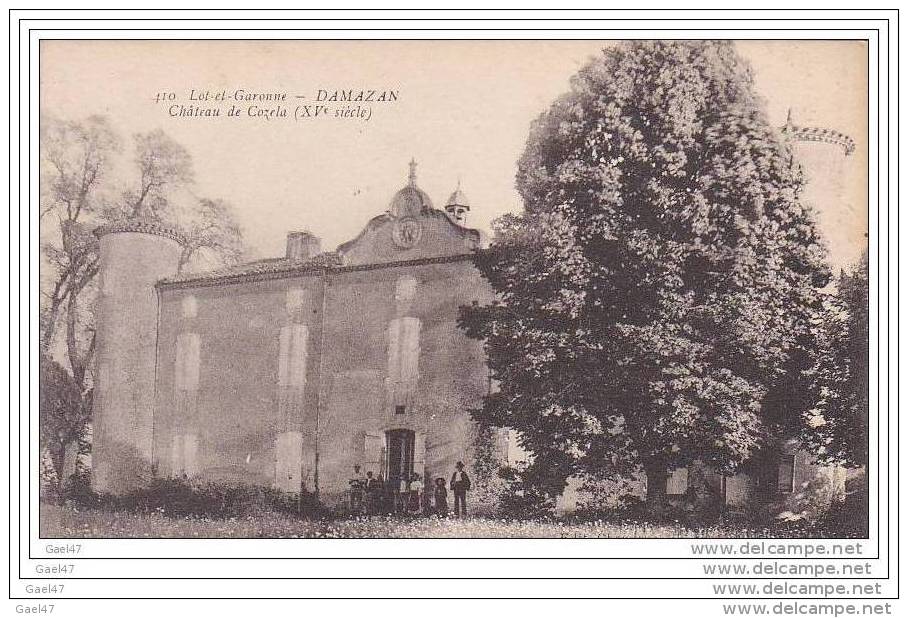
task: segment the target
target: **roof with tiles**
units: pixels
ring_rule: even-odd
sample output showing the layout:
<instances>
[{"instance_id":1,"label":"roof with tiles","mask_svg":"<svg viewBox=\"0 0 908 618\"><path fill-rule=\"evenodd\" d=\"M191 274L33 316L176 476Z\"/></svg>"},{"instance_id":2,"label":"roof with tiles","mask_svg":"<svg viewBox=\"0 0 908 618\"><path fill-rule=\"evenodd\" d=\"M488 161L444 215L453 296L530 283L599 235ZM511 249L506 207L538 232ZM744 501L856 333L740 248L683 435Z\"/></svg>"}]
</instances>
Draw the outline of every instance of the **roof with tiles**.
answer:
<instances>
[{"instance_id":1,"label":"roof with tiles","mask_svg":"<svg viewBox=\"0 0 908 618\"><path fill-rule=\"evenodd\" d=\"M789 109L786 122L782 129L783 134L793 140L826 143L838 146L843 149L845 156L849 156L854 152L856 145L854 139L847 135L836 130L823 127L812 127L795 125L792 120L792 111Z\"/></svg>"},{"instance_id":2,"label":"roof with tiles","mask_svg":"<svg viewBox=\"0 0 908 618\"><path fill-rule=\"evenodd\" d=\"M335 252L324 252L306 260L295 260L284 257L264 259L203 272L183 273L163 279L158 283L165 284L229 280L233 278L242 278L252 275L291 275L295 273L301 274L319 272L325 269L342 265L342 260L339 254Z\"/></svg>"}]
</instances>

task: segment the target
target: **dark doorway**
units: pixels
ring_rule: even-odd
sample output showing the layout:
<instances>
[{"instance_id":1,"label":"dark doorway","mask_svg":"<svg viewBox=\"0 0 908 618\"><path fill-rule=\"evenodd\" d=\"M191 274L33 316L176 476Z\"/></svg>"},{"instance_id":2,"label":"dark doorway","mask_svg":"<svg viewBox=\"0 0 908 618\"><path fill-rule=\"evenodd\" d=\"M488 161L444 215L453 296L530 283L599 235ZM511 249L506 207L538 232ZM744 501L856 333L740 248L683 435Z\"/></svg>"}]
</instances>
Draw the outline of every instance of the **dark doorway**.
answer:
<instances>
[{"instance_id":1,"label":"dark doorway","mask_svg":"<svg viewBox=\"0 0 908 618\"><path fill-rule=\"evenodd\" d=\"M415 435L413 431L404 429L388 430L386 433L388 449L388 481L391 488L395 491L399 489L401 479L409 479L414 469L414 455Z\"/></svg>"}]
</instances>

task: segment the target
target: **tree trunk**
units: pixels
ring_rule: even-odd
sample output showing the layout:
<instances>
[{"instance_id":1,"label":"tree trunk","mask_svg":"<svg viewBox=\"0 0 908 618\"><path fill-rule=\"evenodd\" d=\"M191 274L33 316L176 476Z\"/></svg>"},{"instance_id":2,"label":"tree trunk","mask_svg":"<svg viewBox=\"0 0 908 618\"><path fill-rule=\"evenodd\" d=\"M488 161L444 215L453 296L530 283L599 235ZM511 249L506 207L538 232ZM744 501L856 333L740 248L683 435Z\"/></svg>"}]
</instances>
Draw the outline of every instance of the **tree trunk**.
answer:
<instances>
[{"instance_id":1,"label":"tree trunk","mask_svg":"<svg viewBox=\"0 0 908 618\"><path fill-rule=\"evenodd\" d=\"M59 477L64 485L76 472L76 466L79 453L79 441L75 440L66 444L63 449L63 455L61 472Z\"/></svg>"},{"instance_id":2,"label":"tree trunk","mask_svg":"<svg viewBox=\"0 0 908 618\"><path fill-rule=\"evenodd\" d=\"M666 493L668 473L667 468L664 464L653 462L646 462L644 465L644 471L647 477L646 508L647 512L652 516L661 516L665 511L667 506Z\"/></svg>"},{"instance_id":3,"label":"tree trunk","mask_svg":"<svg viewBox=\"0 0 908 618\"><path fill-rule=\"evenodd\" d=\"M67 304L66 341L68 358L72 376L81 389L84 382L85 370L79 354L76 331L77 329L77 295L71 295Z\"/></svg>"},{"instance_id":4,"label":"tree trunk","mask_svg":"<svg viewBox=\"0 0 908 618\"><path fill-rule=\"evenodd\" d=\"M55 332L56 325L59 315L59 311L65 297L59 295L63 284L62 277L57 283L51 298L47 312L48 317L44 332L41 333L40 342L40 350L45 352L50 348Z\"/></svg>"},{"instance_id":5,"label":"tree trunk","mask_svg":"<svg viewBox=\"0 0 908 618\"><path fill-rule=\"evenodd\" d=\"M59 498L64 486L64 480L63 476L64 472L65 446L62 442L55 442L48 445L48 451L56 478L55 488L53 488L57 498Z\"/></svg>"}]
</instances>

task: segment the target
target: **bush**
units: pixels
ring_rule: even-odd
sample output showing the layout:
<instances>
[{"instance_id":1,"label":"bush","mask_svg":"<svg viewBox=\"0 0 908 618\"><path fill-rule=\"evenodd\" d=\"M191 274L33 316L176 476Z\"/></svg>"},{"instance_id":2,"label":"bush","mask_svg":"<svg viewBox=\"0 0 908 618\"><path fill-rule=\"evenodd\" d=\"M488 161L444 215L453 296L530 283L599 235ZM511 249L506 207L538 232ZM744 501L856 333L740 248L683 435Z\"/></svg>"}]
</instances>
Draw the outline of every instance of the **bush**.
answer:
<instances>
[{"instance_id":1,"label":"bush","mask_svg":"<svg viewBox=\"0 0 908 618\"><path fill-rule=\"evenodd\" d=\"M638 473L623 477L610 478L604 477L588 477L583 479L574 519L585 521L601 520L618 523L630 521L653 523L681 523L694 527L717 524L723 514L722 499L708 484L690 484L685 494L668 496L665 503L658 513L654 513L645 501L645 479Z\"/></svg>"},{"instance_id":2,"label":"bush","mask_svg":"<svg viewBox=\"0 0 908 618\"><path fill-rule=\"evenodd\" d=\"M647 508L645 500L636 494L627 493L616 496L609 504L586 502L580 503L577 511L572 514L570 520L580 522L599 521L617 524L652 522L652 515ZM658 520L669 519L665 517Z\"/></svg>"},{"instance_id":3,"label":"bush","mask_svg":"<svg viewBox=\"0 0 908 618\"><path fill-rule=\"evenodd\" d=\"M819 538L869 538L868 490L865 475L861 475L846 485L846 494L844 500L834 501L828 509L814 517L802 517L781 522L780 526L784 532L792 536Z\"/></svg>"},{"instance_id":4,"label":"bush","mask_svg":"<svg viewBox=\"0 0 908 618\"><path fill-rule=\"evenodd\" d=\"M502 467L499 471L499 476L503 481L503 487L500 494L498 507L499 515L513 519L524 520L549 518L554 514L555 497L544 493L534 484L525 482L519 470L513 467Z\"/></svg>"},{"instance_id":5,"label":"bush","mask_svg":"<svg viewBox=\"0 0 908 618\"><path fill-rule=\"evenodd\" d=\"M140 513L157 512L169 517L223 519L260 514L264 512L278 512L314 518L324 518L328 513L311 493L297 494L288 494L272 488L234 483L203 482L186 479L172 479L156 478L146 487L121 496L94 492L86 476L73 476L64 493L64 500L74 505L105 510Z\"/></svg>"},{"instance_id":6,"label":"bush","mask_svg":"<svg viewBox=\"0 0 908 618\"><path fill-rule=\"evenodd\" d=\"M638 474L611 477L603 474L585 475L580 478L577 496L577 509L574 515L578 520L591 521L599 520L608 521L617 521L631 517L630 513L636 514L643 509L642 498L645 494L645 479Z\"/></svg>"}]
</instances>

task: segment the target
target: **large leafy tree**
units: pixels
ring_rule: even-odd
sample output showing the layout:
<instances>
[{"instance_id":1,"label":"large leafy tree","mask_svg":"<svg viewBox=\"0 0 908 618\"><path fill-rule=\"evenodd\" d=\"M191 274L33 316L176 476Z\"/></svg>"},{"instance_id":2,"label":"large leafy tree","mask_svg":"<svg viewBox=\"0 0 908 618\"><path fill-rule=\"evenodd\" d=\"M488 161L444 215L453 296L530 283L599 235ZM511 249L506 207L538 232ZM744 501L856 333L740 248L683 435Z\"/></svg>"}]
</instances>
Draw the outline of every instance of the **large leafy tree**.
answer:
<instances>
[{"instance_id":1,"label":"large leafy tree","mask_svg":"<svg viewBox=\"0 0 908 618\"><path fill-rule=\"evenodd\" d=\"M767 419L799 415L783 396L785 367L809 330L828 276L810 209L799 200L803 177L779 131L770 125L753 86L750 68L728 41L638 41L611 47L575 75L570 90L535 122L519 165L517 183L525 211L499 220L491 249L476 255L475 264L497 292L496 303L463 308L460 322L468 335L485 340L491 370L500 387L473 416L480 422L517 429L524 447L535 455L524 477L550 494L561 492L571 474L617 475L641 469L647 474L648 502L657 509L664 499L666 473L697 459L729 473L758 452L767 434ZM767 401L779 409L768 415Z\"/></svg>"},{"instance_id":2,"label":"large leafy tree","mask_svg":"<svg viewBox=\"0 0 908 618\"><path fill-rule=\"evenodd\" d=\"M869 431L869 309L868 256L866 250L857 265L849 272L841 271L835 295L828 299L818 334L820 344L816 353L815 364L811 372L811 393L817 406L804 413L803 441L823 463L860 467L867 464Z\"/></svg>"}]
</instances>

